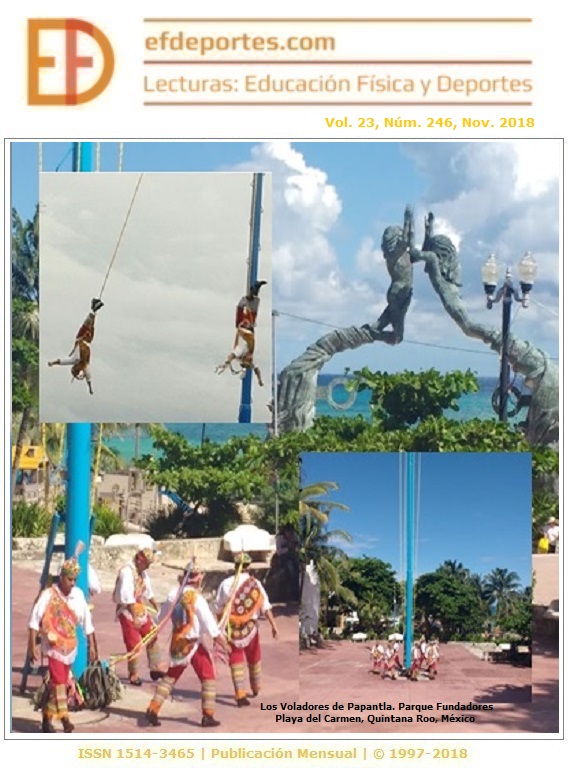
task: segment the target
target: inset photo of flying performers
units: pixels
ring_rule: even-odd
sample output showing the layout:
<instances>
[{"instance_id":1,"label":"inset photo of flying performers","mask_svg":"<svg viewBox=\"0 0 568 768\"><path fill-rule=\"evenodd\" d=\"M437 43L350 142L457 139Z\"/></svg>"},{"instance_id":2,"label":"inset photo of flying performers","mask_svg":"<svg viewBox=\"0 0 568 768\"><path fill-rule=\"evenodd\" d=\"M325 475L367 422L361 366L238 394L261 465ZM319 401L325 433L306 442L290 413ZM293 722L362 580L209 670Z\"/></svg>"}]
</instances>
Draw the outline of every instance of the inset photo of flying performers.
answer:
<instances>
[{"instance_id":1,"label":"inset photo of flying performers","mask_svg":"<svg viewBox=\"0 0 568 768\"><path fill-rule=\"evenodd\" d=\"M349 731L440 732L446 729L500 731L511 717L520 719L515 707L531 702L533 652L531 530L531 454L527 453L305 453L301 455L302 513L300 521L301 580L300 685L303 696L321 703L342 702L346 714L357 717L347 727ZM326 730L323 720L314 727ZM534 666L547 661L536 657Z\"/></svg>"},{"instance_id":2,"label":"inset photo of flying performers","mask_svg":"<svg viewBox=\"0 0 568 768\"><path fill-rule=\"evenodd\" d=\"M271 176L264 173L41 173L40 179L39 231L42 256L40 275L40 417L45 422L120 422L124 423L203 422L234 423L240 421L264 423L270 420L271 382Z\"/></svg>"}]
</instances>

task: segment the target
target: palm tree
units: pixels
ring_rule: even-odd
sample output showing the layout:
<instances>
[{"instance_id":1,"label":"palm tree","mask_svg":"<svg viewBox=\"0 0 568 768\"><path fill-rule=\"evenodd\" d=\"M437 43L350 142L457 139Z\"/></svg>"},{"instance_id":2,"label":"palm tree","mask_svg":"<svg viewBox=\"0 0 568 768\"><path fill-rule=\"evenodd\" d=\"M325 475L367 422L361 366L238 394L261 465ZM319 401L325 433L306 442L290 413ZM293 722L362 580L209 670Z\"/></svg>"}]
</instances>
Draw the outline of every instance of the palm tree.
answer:
<instances>
[{"instance_id":1,"label":"palm tree","mask_svg":"<svg viewBox=\"0 0 568 768\"><path fill-rule=\"evenodd\" d=\"M332 491L338 490L339 486L335 482L329 481L324 481L303 487L300 491L299 510L300 517L309 516L313 517L323 523L327 523L330 513L334 510L347 511L350 509L346 505L333 501L319 498L319 497L326 496Z\"/></svg>"},{"instance_id":2,"label":"palm tree","mask_svg":"<svg viewBox=\"0 0 568 768\"><path fill-rule=\"evenodd\" d=\"M513 604L518 597L518 591L520 587L519 577L517 573L503 568L495 568L485 577L484 584L484 595L489 604L496 606L496 614L497 618L504 616L508 613Z\"/></svg>"},{"instance_id":3,"label":"palm tree","mask_svg":"<svg viewBox=\"0 0 568 768\"><path fill-rule=\"evenodd\" d=\"M334 542L343 541L348 543L352 541L350 534L343 530L339 529L328 531L320 520L305 515L300 521L300 540L299 551L300 573L300 595L302 595L306 566L313 563L319 578L322 611L326 617L329 598L335 594L340 601L355 602L355 597L351 591L343 587L338 564L347 557L343 550Z\"/></svg>"},{"instance_id":4,"label":"palm tree","mask_svg":"<svg viewBox=\"0 0 568 768\"><path fill-rule=\"evenodd\" d=\"M14 415L19 414L20 420L12 465L12 499L15 495L16 481L24 442L37 407L38 395L38 334L39 266L39 216L37 207L33 221L23 221L15 209L12 209L11 248L12 274L12 313L13 331L12 354L12 410Z\"/></svg>"},{"instance_id":5,"label":"palm tree","mask_svg":"<svg viewBox=\"0 0 568 768\"><path fill-rule=\"evenodd\" d=\"M15 498L16 480L24 444L34 417L37 412L39 378L38 373L39 360L37 338L34 334L37 325L31 318L37 311L37 305L17 298L13 303L14 328L20 328L20 334L12 340L12 413L20 417L12 467L12 498Z\"/></svg>"},{"instance_id":6,"label":"palm tree","mask_svg":"<svg viewBox=\"0 0 568 768\"><path fill-rule=\"evenodd\" d=\"M446 560L439 569L448 573L464 581L468 578L470 573L468 569L464 567L463 563L459 562L455 560Z\"/></svg>"},{"instance_id":7,"label":"palm tree","mask_svg":"<svg viewBox=\"0 0 568 768\"><path fill-rule=\"evenodd\" d=\"M36 208L33 220L22 221L16 209L12 208L11 241L12 273L12 297L24 299L37 305L39 298L39 207Z\"/></svg>"}]
</instances>

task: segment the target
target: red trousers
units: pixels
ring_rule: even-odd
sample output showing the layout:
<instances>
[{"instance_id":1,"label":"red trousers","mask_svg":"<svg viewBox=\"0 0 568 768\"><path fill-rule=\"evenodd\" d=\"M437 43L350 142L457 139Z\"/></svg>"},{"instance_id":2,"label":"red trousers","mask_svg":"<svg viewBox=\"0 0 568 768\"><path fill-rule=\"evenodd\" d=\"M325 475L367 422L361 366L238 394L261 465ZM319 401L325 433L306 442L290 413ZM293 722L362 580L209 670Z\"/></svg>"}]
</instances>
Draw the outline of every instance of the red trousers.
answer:
<instances>
[{"instance_id":1,"label":"red trousers","mask_svg":"<svg viewBox=\"0 0 568 768\"><path fill-rule=\"evenodd\" d=\"M252 641L245 648L237 648L232 644L230 645L229 664L232 665L247 662L248 665L258 663L261 659L261 653L259 633L257 632Z\"/></svg>"},{"instance_id":2,"label":"red trousers","mask_svg":"<svg viewBox=\"0 0 568 768\"><path fill-rule=\"evenodd\" d=\"M190 663L197 675L200 681L215 679L215 672L210 654L200 643L191 659ZM166 674L170 677L177 681L181 676L187 667L187 665L178 665L174 666L170 666Z\"/></svg>"},{"instance_id":3,"label":"red trousers","mask_svg":"<svg viewBox=\"0 0 568 768\"><path fill-rule=\"evenodd\" d=\"M121 626L124 641L127 651L131 651L138 645L142 638L146 636L154 627L152 620L148 617L145 623L140 627L135 626L133 622L128 619L125 615L119 614L118 618Z\"/></svg>"},{"instance_id":4,"label":"red trousers","mask_svg":"<svg viewBox=\"0 0 568 768\"><path fill-rule=\"evenodd\" d=\"M70 666L58 660L48 656L48 668L51 686L60 685L67 685L69 678Z\"/></svg>"}]
</instances>

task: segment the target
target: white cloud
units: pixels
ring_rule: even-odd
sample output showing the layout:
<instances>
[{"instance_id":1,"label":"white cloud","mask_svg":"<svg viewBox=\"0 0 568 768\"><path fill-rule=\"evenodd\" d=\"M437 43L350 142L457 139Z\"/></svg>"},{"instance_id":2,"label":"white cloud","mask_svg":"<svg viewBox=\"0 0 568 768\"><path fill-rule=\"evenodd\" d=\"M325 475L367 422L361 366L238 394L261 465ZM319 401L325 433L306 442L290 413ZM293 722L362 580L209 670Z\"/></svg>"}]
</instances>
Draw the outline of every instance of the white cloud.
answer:
<instances>
[{"instance_id":1,"label":"white cloud","mask_svg":"<svg viewBox=\"0 0 568 768\"><path fill-rule=\"evenodd\" d=\"M442 142L402 143L401 148L425 186L421 199L414 199L417 244L422 243L424 215L432 210L436 217L436 233L448 235L460 250L462 295L480 322L498 326L498 313L489 314L485 309L480 270L489 252L495 252L503 265L516 265L527 249L534 253L539 269L535 292L552 311L558 311L558 205L559 143L551 141L528 142ZM314 167L288 142L281 141L256 145L250 161L238 167L273 172L274 221L273 226L274 305L281 311L342 327L373 321L386 306L385 294L390 282L380 247L386 200L393 209L387 182L376 187L377 220L368 222L367 233L351 243L342 237L341 265L334 238L338 230L349 230L350 222L342 222L341 165L332 166L342 150L341 144L334 144L327 169ZM407 338L431 343L448 341L456 346L472 348L473 342L465 338L440 307L439 300L420 268L415 271L414 301L407 316ZM327 332L326 328L286 320L284 315L278 324L282 351L279 366L301 353L305 347ZM539 323L538 331L523 320L517 325L539 344L554 350L557 343L557 324L550 317ZM412 358L423 363L444 366L443 353L433 358L431 350L414 349ZM479 357L475 361L492 368L493 360ZM400 204L401 218L408 192L402 192ZM361 187L365 189L366 169L362 170ZM330 183L328 173L333 167L335 184Z\"/></svg>"}]
</instances>

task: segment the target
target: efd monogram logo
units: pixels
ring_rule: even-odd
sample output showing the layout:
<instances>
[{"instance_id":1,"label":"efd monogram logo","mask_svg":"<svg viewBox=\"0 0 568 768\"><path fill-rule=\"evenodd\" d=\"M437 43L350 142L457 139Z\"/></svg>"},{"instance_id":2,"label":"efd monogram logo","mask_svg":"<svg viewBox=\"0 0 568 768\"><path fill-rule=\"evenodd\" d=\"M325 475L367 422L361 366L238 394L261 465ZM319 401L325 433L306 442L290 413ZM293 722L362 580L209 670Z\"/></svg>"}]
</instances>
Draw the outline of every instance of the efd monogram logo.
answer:
<instances>
[{"instance_id":1,"label":"efd monogram logo","mask_svg":"<svg viewBox=\"0 0 568 768\"><path fill-rule=\"evenodd\" d=\"M108 86L114 70L114 55L112 47L104 33L93 24L78 19L28 19L28 104L33 105L61 105L65 106L83 104L96 98ZM88 80L88 86L79 91L79 72L83 74L83 81ZM80 48L85 52L80 55Z\"/></svg>"}]
</instances>

